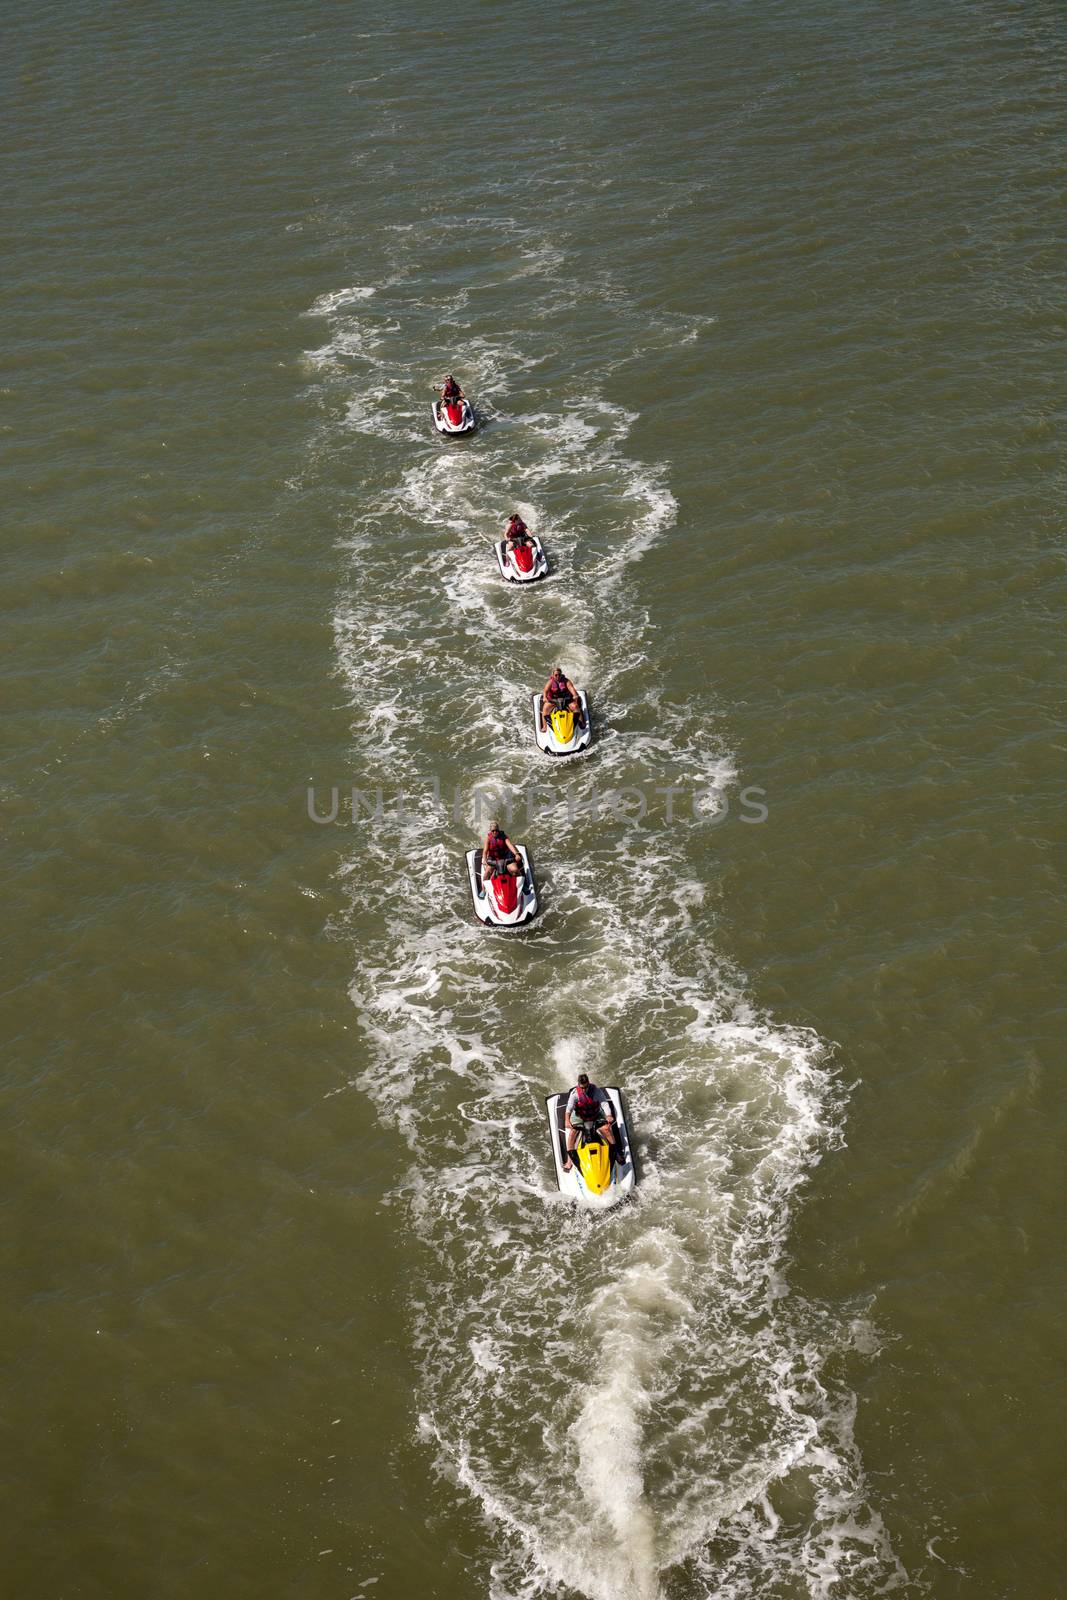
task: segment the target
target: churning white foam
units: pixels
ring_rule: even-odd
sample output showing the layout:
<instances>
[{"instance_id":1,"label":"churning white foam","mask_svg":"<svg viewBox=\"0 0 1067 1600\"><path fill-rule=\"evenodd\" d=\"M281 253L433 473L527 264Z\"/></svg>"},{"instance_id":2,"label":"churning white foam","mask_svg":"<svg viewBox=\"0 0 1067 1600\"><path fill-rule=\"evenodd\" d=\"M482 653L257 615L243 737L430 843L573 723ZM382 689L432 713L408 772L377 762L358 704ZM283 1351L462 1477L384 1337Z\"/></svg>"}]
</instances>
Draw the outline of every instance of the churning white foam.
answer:
<instances>
[{"instance_id":1,"label":"churning white foam","mask_svg":"<svg viewBox=\"0 0 1067 1600\"><path fill-rule=\"evenodd\" d=\"M357 1082L413 1151L400 1193L434 1270L412 1307L422 1431L444 1475L480 1504L490 1531L488 1590L495 1600L541 1600L552 1594L752 1597L773 1587L814 1596L888 1592L904 1579L869 1497L853 1433L854 1398L837 1371L852 1330L845 1315L805 1303L789 1288L789 1235L795 1206L817 1162L839 1141L844 1102L825 1047L814 1034L767 1021L711 948L704 831L737 783L736 763L696 715L646 691L645 724L627 731L627 675L648 661L649 620L633 594L632 566L666 535L677 513L665 465L627 455L635 415L605 400L592 375L563 405L520 414L453 451L439 449L413 406L437 323L414 266L422 230L397 233L398 272L387 297L352 288L318 299L332 339L313 359L339 440L352 425L379 433L398 457L348 503L340 541L352 565L334 616L338 672L353 704L354 755L362 780L406 789L402 813L358 831L346 869L359 948L352 990L369 1056ZM642 1176L633 1204L602 1219L574 1213L552 1186L543 1097L585 1070L601 1078L611 1060L630 1099ZM495 939L470 920L461 855L475 840L474 781L491 790L541 785L550 799L529 830L544 900L542 916L519 942ZM604 724L583 766L549 772L528 731L530 676L560 654L591 690ZM567 587L514 595L497 582L490 543L513 508L542 533ZM497 340L466 323L464 383L490 416L535 361L516 332ZM697 795L668 830L645 814L585 821L568 802L584 771L603 788L681 786ZM573 295L564 253L510 225L530 272ZM455 805L424 781L437 761L462 781ZM619 288L613 297L639 343L646 319ZM456 296L448 309L461 334L468 301ZM449 743L451 728L463 729L463 761Z\"/></svg>"},{"instance_id":2,"label":"churning white foam","mask_svg":"<svg viewBox=\"0 0 1067 1600\"><path fill-rule=\"evenodd\" d=\"M368 299L378 291L372 286L352 286L341 290L325 293L317 299L309 309L306 315L328 316L348 305Z\"/></svg>"}]
</instances>

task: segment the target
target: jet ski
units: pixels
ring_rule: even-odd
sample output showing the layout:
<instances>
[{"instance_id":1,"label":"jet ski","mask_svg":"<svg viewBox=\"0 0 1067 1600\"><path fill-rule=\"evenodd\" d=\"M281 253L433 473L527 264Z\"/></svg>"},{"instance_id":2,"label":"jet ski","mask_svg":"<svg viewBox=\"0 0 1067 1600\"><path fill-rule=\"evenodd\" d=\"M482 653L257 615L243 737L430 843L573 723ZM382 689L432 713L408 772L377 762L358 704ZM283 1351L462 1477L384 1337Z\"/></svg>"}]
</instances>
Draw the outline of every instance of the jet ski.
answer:
<instances>
[{"instance_id":1,"label":"jet ski","mask_svg":"<svg viewBox=\"0 0 1067 1600\"><path fill-rule=\"evenodd\" d=\"M507 873L498 874L483 885L481 876L483 851L479 848L466 854L469 881L476 916L486 925L507 928L519 927L532 919L538 909L537 894L528 853L525 846L518 847L524 866L523 876Z\"/></svg>"},{"instance_id":2,"label":"jet ski","mask_svg":"<svg viewBox=\"0 0 1067 1600\"><path fill-rule=\"evenodd\" d=\"M547 754L560 756L577 754L589 746L591 733L587 697L584 691L578 689L577 693L584 723L580 726L573 712L563 709L550 711L547 730L541 730L541 706L543 697L540 693L533 695L533 708L535 739L540 749Z\"/></svg>"},{"instance_id":3,"label":"jet ski","mask_svg":"<svg viewBox=\"0 0 1067 1600\"><path fill-rule=\"evenodd\" d=\"M547 559L540 541L536 536L531 535L532 544L528 546L518 546L508 552L506 540L499 540L494 546L501 575L506 581L524 583L536 581L547 574Z\"/></svg>"},{"instance_id":4,"label":"jet ski","mask_svg":"<svg viewBox=\"0 0 1067 1600\"><path fill-rule=\"evenodd\" d=\"M546 1109L557 1180L560 1191L590 1210L605 1210L615 1205L633 1190L636 1180L631 1137L620 1092L617 1087L605 1086L615 1114L614 1129L616 1145L611 1147L594 1129L582 1130L571 1156L573 1165L569 1172L563 1169L567 1157L565 1115L569 1091L557 1092L546 1097Z\"/></svg>"},{"instance_id":5,"label":"jet ski","mask_svg":"<svg viewBox=\"0 0 1067 1600\"><path fill-rule=\"evenodd\" d=\"M472 431L475 426L475 419L472 407L466 397L459 400L437 401L432 402L432 413L437 431L444 435L457 435Z\"/></svg>"}]
</instances>

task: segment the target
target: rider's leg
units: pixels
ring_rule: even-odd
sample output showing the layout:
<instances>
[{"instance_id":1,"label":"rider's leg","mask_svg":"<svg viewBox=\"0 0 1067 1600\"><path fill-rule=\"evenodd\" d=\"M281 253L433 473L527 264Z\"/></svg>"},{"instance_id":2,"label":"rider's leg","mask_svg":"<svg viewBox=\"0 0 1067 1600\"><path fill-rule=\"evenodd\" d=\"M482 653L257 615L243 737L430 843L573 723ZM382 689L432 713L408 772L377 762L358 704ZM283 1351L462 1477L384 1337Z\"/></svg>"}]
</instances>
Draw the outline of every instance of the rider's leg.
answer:
<instances>
[{"instance_id":1,"label":"rider's leg","mask_svg":"<svg viewBox=\"0 0 1067 1600\"><path fill-rule=\"evenodd\" d=\"M541 709L541 721L542 731L547 731L548 725L548 719L553 710L560 709L574 709L574 705L558 698L554 700L542 696Z\"/></svg>"}]
</instances>

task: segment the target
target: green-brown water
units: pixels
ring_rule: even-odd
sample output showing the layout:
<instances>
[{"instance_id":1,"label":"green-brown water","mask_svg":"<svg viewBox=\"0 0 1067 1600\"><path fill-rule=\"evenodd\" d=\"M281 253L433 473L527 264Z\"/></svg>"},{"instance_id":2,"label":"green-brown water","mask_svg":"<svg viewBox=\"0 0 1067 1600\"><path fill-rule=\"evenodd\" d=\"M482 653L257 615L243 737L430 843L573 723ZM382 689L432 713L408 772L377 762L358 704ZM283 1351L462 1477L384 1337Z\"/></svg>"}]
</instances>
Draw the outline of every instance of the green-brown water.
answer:
<instances>
[{"instance_id":1,"label":"green-brown water","mask_svg":"<svg viewBox=\"0 0 1067 1600\"><path fill-rule=\"evenodd\" d=\"M1062 1592L1062 903L1064 374L1064 15L1058 6L685 5L655 19L630 6L345 7L15 6L6 51L4 590L6 1400L4 1593L47 1597L549 1597L1052 1596ZM554 1195L540 1099L581 1068L626 1086L645 1169L635 1205L591 1227ZM474 840L474 788L544 788L514 820L537 862L544 913L521 940L491 938L471 922L461 856ZM599 736L583 762L549 769L530 739L528 695L558 657L591 692ZM487 543L516 505L546 540L554 576L533 593L503 590ZM441 444L429 428L430 385L452 366L484 414L476 438ZM316 826L306 802L352 786L384 795L384 816ZM588 815L591 795L627 787L630 818Z\"/></svg>"}]
</instances>

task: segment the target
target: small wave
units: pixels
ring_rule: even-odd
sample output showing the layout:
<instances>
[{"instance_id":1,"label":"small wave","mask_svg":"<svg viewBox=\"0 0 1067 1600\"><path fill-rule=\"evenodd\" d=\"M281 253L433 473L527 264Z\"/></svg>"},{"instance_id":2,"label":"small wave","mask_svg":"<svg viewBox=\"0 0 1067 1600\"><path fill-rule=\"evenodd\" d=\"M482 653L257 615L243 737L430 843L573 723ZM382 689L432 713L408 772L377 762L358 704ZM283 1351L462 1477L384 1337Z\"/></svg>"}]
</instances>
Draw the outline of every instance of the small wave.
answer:
<instances>
[{"instance_id":1,"label":"small wave","mask_svg":"<svg viewBox=\"0 0 1067 1600\"><path fill-rule=\"evenodd\" d=\"M349 305L363 301L376 294L377 290L369 286L352 286L341 290L325 293L315 301L306 314L310 316L328 316Z\"/></svg>"}]
</instances>

